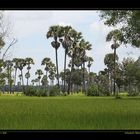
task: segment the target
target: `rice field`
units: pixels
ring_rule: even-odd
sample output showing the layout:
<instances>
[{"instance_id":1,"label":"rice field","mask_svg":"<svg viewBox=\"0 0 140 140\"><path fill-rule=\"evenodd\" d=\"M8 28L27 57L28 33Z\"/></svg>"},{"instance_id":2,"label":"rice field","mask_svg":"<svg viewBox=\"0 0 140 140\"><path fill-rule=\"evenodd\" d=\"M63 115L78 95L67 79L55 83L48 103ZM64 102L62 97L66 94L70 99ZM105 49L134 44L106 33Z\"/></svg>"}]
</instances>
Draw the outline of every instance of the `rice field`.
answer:
<instances>
[{"instance_id":1,"label":"rice field","mask_svg":"<svg viewBox=\"0 0 140 140\"><path fill-rule=\"evenodd\" d=\"M15 96L0 96L0 130L40 130L98 130L114 130L120 129L118 130L140 129L140 97L124 97L121 99L116 99L113 97L95 97L77 96L55 97L37 97Z\"/></svg>"}]
</instances>

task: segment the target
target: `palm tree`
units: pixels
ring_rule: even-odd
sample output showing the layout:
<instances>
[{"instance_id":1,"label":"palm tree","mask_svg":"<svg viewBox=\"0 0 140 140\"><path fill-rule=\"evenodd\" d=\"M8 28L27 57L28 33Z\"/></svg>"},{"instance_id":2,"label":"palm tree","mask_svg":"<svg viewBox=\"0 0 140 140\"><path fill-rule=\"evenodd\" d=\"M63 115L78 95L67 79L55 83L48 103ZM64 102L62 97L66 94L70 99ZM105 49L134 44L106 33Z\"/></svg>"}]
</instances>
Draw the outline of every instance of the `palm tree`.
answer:
<instances>
[{"instance_id":1,"label":"palm tree","mask_svg":"<svg viewBox=\"0 0 140 140\"><path fill-rule=\"evenodd\" d=\"M87 68L88 66L88 71L90 74L90 69L93 61L94 61L92 57L87 57L87 63L88 61Z\"/></svg>"},{"instance_id":2,"label":"palm tree","mask_svg":"<svg viewBox=\"0 0 140 140\"><path fill-rule=\"evenodd\" d=\"M108 33L107 38L106 36L106 41L113 41L113 45L112 43L111 47L114 51L114 88L113 86L114 96L116 91L115 85L116 81L116 68L115 70L116 58L115 60L116 56L116 50L122 43L124 39L124 37L121 31L117 29L114 30ZM118 96L118 94L115 95Z\"/></svg>"},{"instance_id":3,"label":"palm tree","mask_svg":"<svg viewBox=\"0 0 140 140\"><path fill-rule=\"evenodd\" d=\"M35 79L32 79L31 82L34 87L35 81Z\"/></svg>"},{"instance_id":4,"label":"palm tree","mask_svg":"<svg viewBox=\"0 0 140 140\"><path fill-rule=\"evenodd\" d=\"M20 81L20 85L22 82L22 75L20 73L19 76L18 76Z\"/></svg>"},{"instance_id":5,"label":"palm tree","mask_svg":"<svg viewBox=\"0 0 140 140\"><path fill-rule=\"evenodd\" d=\"M27 84L26 84L28 87L28 80L30 77L30 73L28 71L25 75L25 77L27 80Z\"/></svg>"},{"instance_id":6,"label":"palm tree","mask_svg":"<svg viewBox=\"0 0 140 140\"><path fill-rule=\"evenodd\" d=\"M25 59L20 58L19 61L18 69L20 70L21 74L20 73L22 80L23 91L24 93L24 84L23 73L23 69L26 65L26 63Z\"/></svg>"},{"instance_id":7,"label":"palm tree","mask_svg":"<svg viewBox=\"0 0 140 140\"><path fill-rule=\"evenodd\" d=\"M6 78L6 73L5 72L3 72L3 68L5 68L4 62L3 59L0 59L0 86L2 86L3 88L4 89L4 87L3 86L5 85L5 82L6 82L5 79ZM4 92L4 90L3 91ZM1 87L0 87L1 88Z\"/></svg>"},{"instance_id":8,"label":"palm tree","mask_svg":"<svg viewBox=\"0 0 140 140\"><path fill-rule=\"evenodd\" d=\"M65 73L66 69L66 59L70 46L71 48L72 42L72 41L70 37L70 33L72 29L72 27L70 26L67 26L63 27L63 32L62 30L64 38L62 39L61 37L60 42L61 42L63 47L65 51L64 60L64 80L63 78L64 82L64 91L65 93L65 89L66 77L66 71Z\"/></svg>"},{"instance_id":9,"label":"palm tree","mask_svg":"<svg viewBox=\"0 0 140 140\"><path fill-rule=\"evenodd\" d=\"M48 74L48 70L49 72L51 62L50 58L47 58L47 57L43 59L41 65L45 65L46 77Z\"/></svg>"},{"instance_id":10,"label":"palm tree","mask_svg":"<svg viewBox=\"0 0 140 140\"><path fill-rule=\"evenodd\" d=\"M32 58L27 57L26 59L25 57L25 64L26 62L28 72L25 74L25 76L27 80L27 87L28 85L28 81L30 77L30 72L29 72L31 68L31 66L29 65L34 64L34 62Z\"/></svg>"},{"instance_id":11,"label":"palm tree","mask_svg":"<svg viewBox=\"0 0 140 140\"><path fill-rule=\"evenodd\" d=\"M51 37L52 38L55 40L51 42L52 47L55 48L56 62L57 76L58 86L59 88L59 78L58 63L58 56L57 52L59 47L60 47L60 42L59 44L58 38L61 38L63 35L62 30L62 26L56 25L52 26L49 28L49 30L46 35L47 39Z\"/></svg>"},{"instance_id":12,"label":"palm tree","mask_svg":"<svg viewBox=\"0 0 140 140\"><path fill-rule=\"evenodd\" d=\"M41 81L42 85L46 87L48 83L47 76L48 75L45 75L43 76Z\"/></svg>"},{"instance_id":13,"label":"palm tree","mask_svg":"<svg viewBox=\"0 0 140 140\"><path fill-rule=\"evenodd\" d=\"M83 90L85 93L85 63L87 60L86 52L87 50L91 50L91 45L87 40L87 42L83 39L82 39L79 44L79 50L81 58L81 60L83 64Z\"/></svg>"},{"instance_id":14,"label":"palm tree","mask_svg":"<svg viewBox=\"0 0 140 140\"><path fill-rule=\"evenodd\" d=\"M12 61L14 64L15 72L14 81L14 85L16 85L16 79L17 71L19 64L19 59L18 58L14 58Z\"/></svg>"},{"instance_id":15,"label":"palm tree","mask_svg":"<svg viewBox=\"0 0 140 140\"><path fill-rule=\"evenodd\" d=\"M13 76L11 76L12 68L13 64L11 60L7 60L4 62L6 69L7 67L8 76L7 74L8 78L8 83L10 91L10 95L11 93L12 85L12 81L11 77Z\"/></svg>"},{"instance_id":16,"label":"palm tree","mask_svg":"<svg viewBox=\"0 0 140 140\"><path fill-rule=\"evenodd\" d=\"M56 73L56 68L54 64L52 63L51 63L49 71L49 76L48 76L51 81L51 85L53 85Z\"/></svg>"},{"instance_id":17,"label":"palm tree","mask_svg":"<svg viewBox=\"0 0 140 140\"><path fill-rule=\"evenodd\" d=\"M106 54L104 60L104 64L107 66L108 70L108 78L110 82L109 81L110 85L110 90L111 94L113 90L112 89L112 79L113 75L114 63L114 54L112 53L108 53L110 54ZM116 54L115 60L118 61L118 57Z\"/></svg>"},{"instance_id":18,"label":"palm tree","mask_svg":"<svg viewBox=\"0 0 140 140\"><path fill-rule=\"evenodd\" d=\"M68 94L70 94L70 90L72 90L72 81L71 83L72 79L72 75L74 67L74 61L77 55L78 43L79 41L82 37L82 33L80 32L75 31L77 30L72 29L69 34L70 34L71 42L72 40L72 45L68 53L68 56L71 57L71 69L68 85Z\"/></svg>"},{"instance_id":19,"label":"palm tree","mask_svg":"<svg viewBox=\"0 0 140 140\"><path fill-rule=\"evenodd\" d=\"M38 75L38 81L39 79L38 83L39 81L39 87L40 85L41 74L42 76L43 74L43 73L41 69L37 69L37 72L36 70L35 75Z\"/></svg>"}]
</instances>

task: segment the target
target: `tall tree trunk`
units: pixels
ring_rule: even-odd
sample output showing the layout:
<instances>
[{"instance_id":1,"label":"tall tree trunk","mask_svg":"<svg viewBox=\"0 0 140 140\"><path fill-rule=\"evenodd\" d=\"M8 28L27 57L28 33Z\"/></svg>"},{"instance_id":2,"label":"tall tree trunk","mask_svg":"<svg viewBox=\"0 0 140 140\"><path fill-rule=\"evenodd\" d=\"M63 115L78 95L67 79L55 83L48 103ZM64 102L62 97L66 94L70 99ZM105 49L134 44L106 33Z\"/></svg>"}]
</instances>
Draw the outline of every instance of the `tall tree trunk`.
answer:
<instances>
[{"instance_id":1,"label":"tall tree trunk","mask_svg":"<svg viewBox=\"0 0 140 140\"><path fill-rule=\"evenodd\" d=\"M73 65L74 57L74 53L72 56L71 63L72 61L71 66L71 68L69 80L68 85L68 92L67 90L68 94L70 94L71 89L72 85L71 79L72 81L72 75L74 64Z\"/></svg>"},{"instance_id":2,"label":"tall tree trunk","mask_svg":"<svg viewBox=\"0 0 140 140\"><path fill-rule=\"evenodd\" d=\"M14 83L15 86L16 84L16 77L17 73L17 69L16 67L15 72Z\"/></svg>"},{"instance_id":3,"label":"tall tree trunk","mask_svg":"<svg viewBox=\"0 0 140 140\"><path fill-rule=\"evenodd\" d=\"M57 78L58 84L58 88L60 88L59 83L59 77L58 64L58 60L57 49L55 49L56 57L56 61L57 73Z\"/></svg>"},{"instance_id":4,"label":"tall tree trunk","mask_svg":"<svg viewBox=\"0 0 140 140\"><path fill-rule=\"evenodd\" d=\"M85 94L85 62L83 62L83 91Z\"/></svg>"},{"instance_id":5,"label":"tall tree trunk","mask_svg":"<svg viewBox=\"0 0 140 140\"><path fill-rule=\"evenodd\" d=\"M72 77L74 66L74 53L72 57L72 62L70 75L70 91L72 92L73 83L72 82Z\"/></svg>"},{"instance_id":6,"label":"tall tree trunk","mask_svg":"<svg viewBox=\"0 0 140 140\"><path fill-rule=\"evenodd\" d=\"M27 86L28 88L29 77L27 79ZM28 75L29 73L29 68L28 70ZM28 65L28 67L29 67L29 66Z\"/></svg>"},{"instance_id":7,"label":"tall tree trunk","mask_svg":"<svg viewBox=\"0 0 140 140\"><path fill-rule=\"evenodd\" d=\"M9 77L10 75L9 80L10 92L11 95L12 86L11 79L11 67L10 70Z\"/></svg>"},{"instance_id":8,"label":"tall tree trunk","mask_svg":"<svg viewBox=\"0 0 140 140\"><path fill-rule=\"evenodd\" d=\"M45 89L45 93L47 90L47 74L48 76L47 71L46 69L46 80Z\"/></svg>"},{"instance_id":9,"label":"tall tree trunk","mask_svg":"<svg viewBox=\"0 0 140 140\"><path fill-rule=\"evenodd\" d=\"M24 82L23 75L23 71L21 69L22 81L23 93L25 91L24 88Z\"/></svg>"},{"instance_id":10,"label":"tall tree trunk","mask_svg":"<svg viewBox=\"0 0 140 140\"><path fill-rule=\"evenodd\" d=\"M64 65L64 91L65 93L65 88L66 78L65 80L66 74L66 50L65 48L65 52Z\"/></svg>"},{"instance_id":11,"label":"tall tree trunk","mask_svg":"<svg viewBox=\"0 0 140 140\"><path fill-rule=\"evenodd\" d=\"M109 69L108 71L108 89L110 95L110 80Z\"/></svg>"},{"instance_id":12,"label":"tall tree trunk","mask_svg":"<svg viewBox=\"0 0 140 140\"><path fill-rule=\"evenodd\" d=\"M111 85L110 87L111 95L113 91L113 87L112 78L112 72L109 74L111 74L110 77L110 81Z\"/></svg>"},{"instance_id":13,"label":"tall tree trunk","mask_svg":"<svg viewBox=\"0 0 140 140\"><path fill-rule=\"evenodd\" d=\"M27 78L27 88L28 86L28 79L30 78Z\"/></svg>"},{"instance_id":14,"label":"tall tree trunk","mask_svg":"<svg viewBox=\"0 0 140 140\"><path fill-rule=\"evenodd\" d=\"M88 88L90 84L90 67L88 67Z\"/></svg>"},{"instance_id":15,"label":"tall tree trunk","mask_svg":"<svg viewBox=\"0 0 140 140\"><path fill-rule=\"evenodd\" d=\"M129 95L131 95L131 82L129 77Z\"/></svg>"},{"instance_id":16,"label":"tall tree trunk","mask_svg":"<svg viewBox=\"0 0 140 140\"><path fill-rule=\"evenodd\" d=\"M39 80L39 88L40 86L40 78Z\"/></svg>"},{"instance_id":17,"label":"tall tree trunk","mask_svg":"<svg viewBox=\"0 0 140 140\"><path fill-rule=\"evenodd\" d=\"M10 74L9 65L8 68L8 82L9 88L8 93L10 93Z\"/></svg>"},{"instance_id":18,"label":"tall tree trunk","mask_svg":"<svg viewBox=\"0 0 140 140\"><path fill-rule=\"evenodd\" d=\"M90 67L88 67L88 70L90 74Z\"/></svg>"},{"instance_id":19,"label":"tall tree trunk","mask_svg":"<svg viewBox=\"0 0 140 140\"><path fill-rule=\"evenodd\" d=\"M14 89L13 93L15 91L16 87L16 79L17 71L17 67L15 70L14 83Z\"/></svg>"},{"instance_id":20,"label":"tall tree trunk","mask_svg":"<svg viewBox=\"0 0 140 140\"><path fill-rule=\"evenodd\" d=\"M116 56L116 48L114 48L114 82L113 89L114 95L118 96L118 94L116 94L116 89L115 85L116 79L116 69L115 65L116 59L115 60Z\"/></svg>"}]
</instances>

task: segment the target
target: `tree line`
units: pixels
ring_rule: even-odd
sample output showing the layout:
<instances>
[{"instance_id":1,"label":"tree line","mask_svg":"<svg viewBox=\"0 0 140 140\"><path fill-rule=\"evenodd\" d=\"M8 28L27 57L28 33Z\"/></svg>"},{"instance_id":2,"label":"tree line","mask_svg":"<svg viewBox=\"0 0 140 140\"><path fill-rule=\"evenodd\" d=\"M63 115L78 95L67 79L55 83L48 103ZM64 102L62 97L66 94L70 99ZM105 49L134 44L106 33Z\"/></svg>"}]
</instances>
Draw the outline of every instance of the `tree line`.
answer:
<instances>
[{"instance_id":1,"label":"tree line","mask_svg":"<svg viewBox=\"0 0 140 140\"><path fill-rule=\"evenodd\" d=\"M44 65L45 75L41 69L36 69L35 75L37 75L36 79L31 79L32 87L39 86L39 87L43 86L46 92L50 86L57 88L59 92L58 93L62 92L62 94L68 94L81 91L87 95L98 95L96 96L105 95L114 95L118 98L119 92L127 92L131 95L139 95L140 89L140 57L135 60L129 57L128 58L124 58L122 62L119 62L119 55L116 50L123 45L130 45L138 48L140 47L139 34L139 25L140 13L137 9L133 11L129 10L122 11L124 10L111 10L107 11L100 11L100 16L103 21L104 19L104 24L108 26L113 26L117 28L109 32L106 37L106 42L112 42L111 46L113 52L105 55L104 59L105 69L100 71L96 75L96 73L90 71L94 59L86 54L91 50L92 46L90 42L85 40L81 32L76 31L75 29L70 26L66 26L54 25L49 28L46 34L46 39L52 38L51 46L55 49L55 56L56 64L52 63L51 59L46 57L42 60L41 65ZM24 59L22 58L15 58L12 60L8 60L0 59L0 81L1 89L7 83L9 86L9 92L11 93L12 86L15 87L17 79L17 70L21 71L20 72L18 85L22 85L23 92L30 87L29 82L31 65L35 65L33 59L29 57ZM58 49L62 46L64 50L64 66L63 71L59 72L58 62L59 64L58 55ZM0 38L0 43L2 47L5 45L3 38ZM26 74L23 76L23 70L26 66ZM54 82L55 78L58 84L54 85ZM24 77L25 75L26 81L26 85L24 82ZM13 70L15 73L13 77L12 74ZM67 62L68 57L69 59L68 65ZM59 82L61 78L61 83ZM119 25L119 27L116 26Z\"/></svg>"}]
</instances>

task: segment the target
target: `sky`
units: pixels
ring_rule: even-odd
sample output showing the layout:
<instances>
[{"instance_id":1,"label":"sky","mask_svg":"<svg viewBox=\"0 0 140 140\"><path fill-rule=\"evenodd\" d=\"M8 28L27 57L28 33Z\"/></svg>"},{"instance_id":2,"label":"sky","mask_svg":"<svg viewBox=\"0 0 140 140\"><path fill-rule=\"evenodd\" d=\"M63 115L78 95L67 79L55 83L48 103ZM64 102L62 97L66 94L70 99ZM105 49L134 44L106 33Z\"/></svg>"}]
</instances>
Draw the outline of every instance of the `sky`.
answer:
<instances>
[{"instance_id":1,"label":"sky","mask_svg":"<svg viewBox=\"0 0 140 140\"><path fill-rule=\"evenodd\" d=\"M51 43L52 39L47 39L46 34L50 26L55 25L70 25L79 32L82 32L84 39L92 44L92 50L86 53L93 58L94 62L90 70L97 73L106 67L104 64L104 57L107 53L111 53L114 51L110 48L111 43L106 42L106 36L114 27L107 27L99 17L99 11L91 10L84 11L76 10L78 11L70 10L72 11L64 10L60 10L56 11L50 10L34 10L36 11L30 10L31 11L25 10L23 11L19 10L11 11L9 10L4 12L6 17L10 21L11 31L11 40L13 36L19 41L13 46L9 49L10 54L8 60L17 57L23 58L30 57L34 59L35 65L31 65L31 79L36 78L35 73L36 69L42 69L45 75L44 66L41 66L41 62L45 57L49 57L55 64L55 51L52 47L50 43ZM140 54L140 49L130 47L130 46L124 47L126 46L121 46L117 51L119 58L120 62L125 57L132 57L136 60ZM58 55L59 71L63 71L64 57L64 50L61 46L58 50ZM24 73L26 72L26 68L24 68Z\"/></svg>"}]
</instances>

